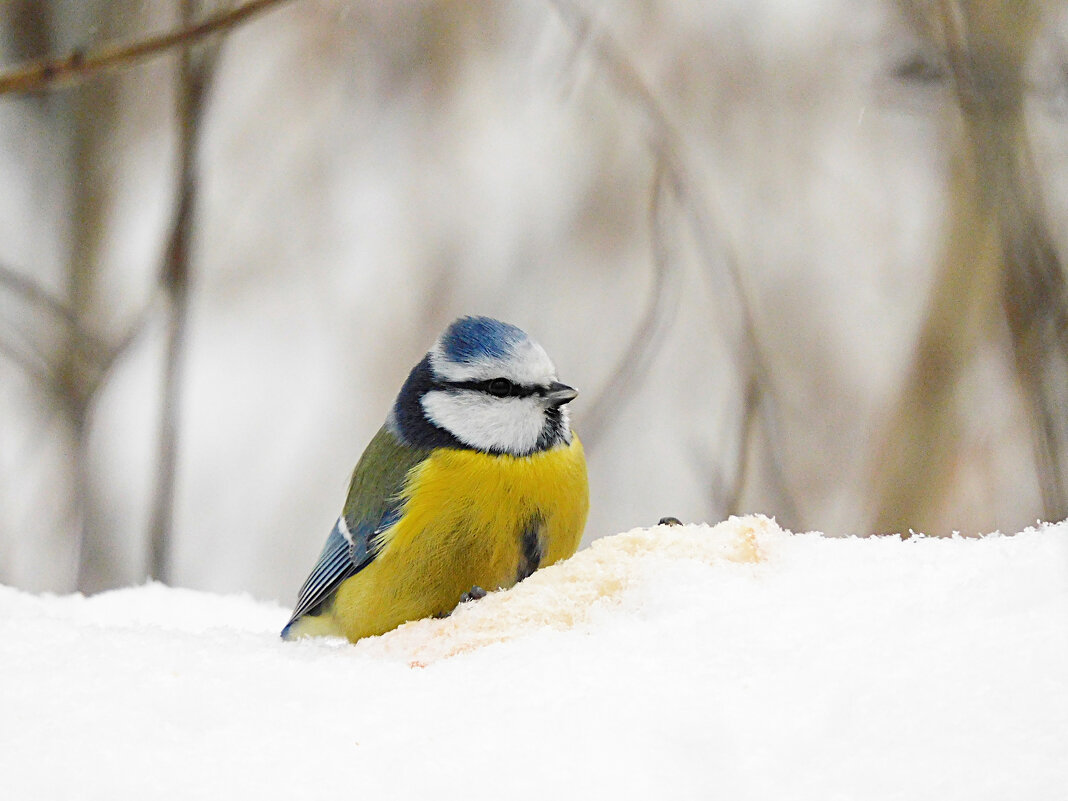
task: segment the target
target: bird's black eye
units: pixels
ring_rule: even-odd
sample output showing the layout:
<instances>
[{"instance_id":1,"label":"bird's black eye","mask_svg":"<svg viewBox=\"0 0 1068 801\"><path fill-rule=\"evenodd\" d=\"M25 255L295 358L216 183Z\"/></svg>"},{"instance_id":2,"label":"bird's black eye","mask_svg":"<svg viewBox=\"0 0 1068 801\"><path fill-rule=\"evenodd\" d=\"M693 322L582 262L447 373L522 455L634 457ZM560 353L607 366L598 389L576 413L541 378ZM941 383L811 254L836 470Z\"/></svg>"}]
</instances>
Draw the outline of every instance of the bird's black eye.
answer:
<instances>
[{"instance_id":1,"label":"bird's black eye","mask_svg":"<svg viewBox=\"0 0 1068 801\"><path fill-rule=\"evenodd\" d=\"M505 397L512 394L514 385L509 379L503 378L496 378L488 382L485 389L488 393L497 397Z\"/></svg>"}]
</instances>

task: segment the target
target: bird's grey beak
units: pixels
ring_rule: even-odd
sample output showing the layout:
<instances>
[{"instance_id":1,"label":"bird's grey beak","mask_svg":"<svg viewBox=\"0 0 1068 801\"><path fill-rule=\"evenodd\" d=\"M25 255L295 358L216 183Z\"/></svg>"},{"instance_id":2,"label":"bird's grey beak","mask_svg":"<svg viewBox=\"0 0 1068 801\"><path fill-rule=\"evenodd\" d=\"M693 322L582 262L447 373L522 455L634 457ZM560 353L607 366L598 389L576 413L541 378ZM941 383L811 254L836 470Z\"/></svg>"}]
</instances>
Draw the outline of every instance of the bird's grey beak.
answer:
<instances>
[{"instance_id":1,"label":"bird's grey beak","mask_svg":"<svg viewBox=\"0 0 1068 801\"><path fill-rule=\"evenodd\" d=\"M558 407L571 401L577 397L578 393L575 389L565 384L558 382L553 382L544 394L546 400L550 406Z\"/></svg>"}]
</instances>

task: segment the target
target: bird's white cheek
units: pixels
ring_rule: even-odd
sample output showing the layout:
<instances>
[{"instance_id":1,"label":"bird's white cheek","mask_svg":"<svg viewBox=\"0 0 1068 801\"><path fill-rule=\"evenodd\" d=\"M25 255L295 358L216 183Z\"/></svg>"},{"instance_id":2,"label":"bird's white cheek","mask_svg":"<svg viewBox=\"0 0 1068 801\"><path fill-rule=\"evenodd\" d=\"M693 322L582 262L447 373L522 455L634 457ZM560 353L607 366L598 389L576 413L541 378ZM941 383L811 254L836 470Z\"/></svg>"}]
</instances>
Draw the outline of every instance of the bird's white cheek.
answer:
<instances>
[{"instance_id":1,"label":"bird's white cheek","mask_svg":"<svg viewBox=\"0 0 1068 801\"><path fill-rule=\"evenodd\" d=\"M421 402L428 419L436 425L448 431L466 445L477 449L505 451L518 454L533 452L545 421L541 406L536 398L496 398L479 392L431 391L424 395Z\"/></svg>"}]
</instances>

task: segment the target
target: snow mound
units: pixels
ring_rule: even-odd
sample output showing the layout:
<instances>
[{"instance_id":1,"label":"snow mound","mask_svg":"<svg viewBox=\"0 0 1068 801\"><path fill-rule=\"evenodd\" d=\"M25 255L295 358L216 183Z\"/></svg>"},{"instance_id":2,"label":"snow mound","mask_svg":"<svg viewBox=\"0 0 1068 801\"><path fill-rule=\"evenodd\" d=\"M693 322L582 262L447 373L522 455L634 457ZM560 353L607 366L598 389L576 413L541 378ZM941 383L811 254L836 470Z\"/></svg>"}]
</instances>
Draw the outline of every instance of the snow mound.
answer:
<instances>
[{"instance_id":1,"label":"snow mound","mask_svg":"<svg viewBox=\"0 0 1068 801\"><path fill-rule=\"evenodd\" d=\"M0 586L0 798L37 799L341 798L552 798L911 799L1047 799L1063 797L1068 778L1068 526L1061 524L979 539L838 539L785 532L767 518L747 517L708 526L656 527L610 537L515 587L464 606L448 619L420 621L355 645L339 640L280 641L278 634L290 611L276 604L150 585L93 596L35 596Z\"/></svg>"},{"instance_id":2,"label":"snow mound","mask_svg":"<svg viewBox=\"0 0 1068 801\"><path fill-rule=\"evenodd\" d=\"M747 518L733 518L714 527L705 525L645 527L597 540L568 560L538 571L511 590L492 593L476 603L462 604L447 620L416 620L380 637L370 638L357 644L363 653L408 659L413 666L425 666L430 662L519 637L544 628L563 630L587 624L591 613L603 607L621 603L623 596L665 560L690 560L710 565L722 562L755 563L762 559L761 541L786 534L769 518L756 516Z\"/></svg>"}]
</instances>

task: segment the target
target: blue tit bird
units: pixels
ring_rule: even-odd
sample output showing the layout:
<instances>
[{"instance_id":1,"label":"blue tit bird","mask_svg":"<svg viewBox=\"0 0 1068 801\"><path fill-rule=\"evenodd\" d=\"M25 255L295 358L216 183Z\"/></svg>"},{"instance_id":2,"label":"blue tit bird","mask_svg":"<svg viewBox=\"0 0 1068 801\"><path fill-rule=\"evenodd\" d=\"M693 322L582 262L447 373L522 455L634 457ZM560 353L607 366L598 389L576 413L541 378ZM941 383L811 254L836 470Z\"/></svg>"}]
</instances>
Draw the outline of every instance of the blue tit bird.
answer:
<instances>
[{"instance_id":1,"label":"blue tit bird","mask_svg":"<svg viewBox=\"0 0 1068 801\"><path fill-rule=\"evenodd\" d=\"M286 640L307 636L343 636L353 641L388 631L409 620L449 614L469 593L510 587L540 568L571 556L579 545L588 512L587 472L582 445L570 426L567 404L577 396L575 389L558 381L555 368L546 351L519 328L487 317L462 317L451 324L408 375L385 422L364 451L354 471L344 507L313 570L301 588L293 615L281 634Z\"/></svg>"}]
</instances>

